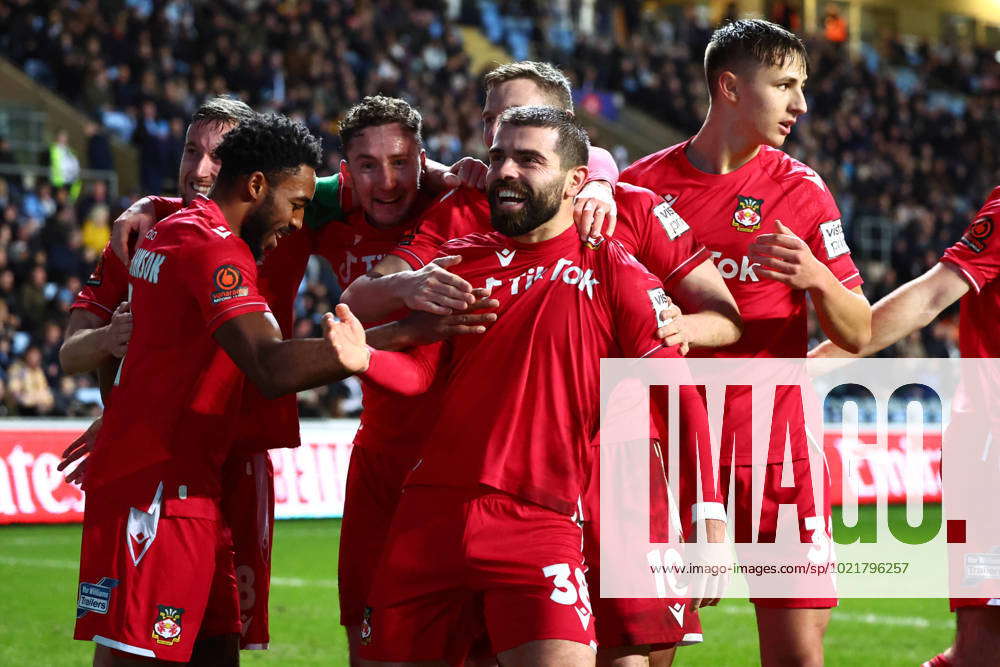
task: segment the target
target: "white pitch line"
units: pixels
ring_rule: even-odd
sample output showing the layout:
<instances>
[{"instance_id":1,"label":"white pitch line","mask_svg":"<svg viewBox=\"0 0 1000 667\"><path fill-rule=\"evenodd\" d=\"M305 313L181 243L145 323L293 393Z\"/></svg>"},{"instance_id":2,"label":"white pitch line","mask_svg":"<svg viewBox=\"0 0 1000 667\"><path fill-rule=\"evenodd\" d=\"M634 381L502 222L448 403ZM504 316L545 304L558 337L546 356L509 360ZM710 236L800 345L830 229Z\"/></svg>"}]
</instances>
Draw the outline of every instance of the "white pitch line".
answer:
<instances>
[{"instance_id":1,"label":"white pitch line","mask_svg":"<svg viewBox=\"0 0 1000 667\"><path fill-rule=\"evenodd\" d=\"M34 559L0 556L0 565L44 568L53 569L77 570L79 566L78 562L66 560L40 559ZM309 579L293 577L271 577L271 584L280 587L307 588L311 587L318 588L338 588L337 580L327 579Z\"/></svg>"},{"instance_id":2,"label":"white pitch line","mask_svg":"<svg viewBox=\"0 0 1000 667\"><path fill-rule=\"evenodd\" d=\"M831 623L841 622L874 625L884 625L925 629L951 629L955 627L953 621L941 621L931 620L921 617L888 615L868 613L843 612L833 609ZM718 608L724 613L731 615L750 615L754 614L753 606L749 605L727 606ZM700 612L705 613L706 609Z\"/></svg>"}]
</instances>

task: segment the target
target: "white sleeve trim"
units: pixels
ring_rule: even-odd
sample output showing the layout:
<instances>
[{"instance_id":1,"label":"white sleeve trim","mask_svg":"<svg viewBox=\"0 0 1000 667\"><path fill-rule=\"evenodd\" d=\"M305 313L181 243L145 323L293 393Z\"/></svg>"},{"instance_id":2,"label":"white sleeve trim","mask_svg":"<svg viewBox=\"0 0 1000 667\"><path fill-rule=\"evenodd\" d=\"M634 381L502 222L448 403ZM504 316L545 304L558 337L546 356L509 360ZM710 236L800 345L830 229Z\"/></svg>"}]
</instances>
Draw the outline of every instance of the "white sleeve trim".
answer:
<instances>
[{"instance_id":1,"label":"white sleeve trim","mask_svg":"<svg viewBox=\"0 0 1000 667\"><path fill-rule=\"evenodd\" d=\"M78 297L74 304L70 306L71 309L76 308L80 308L84 304L89 304L94 305L104 310L113 315L114 310L108 308L104 305L92 299ZM81 305L74 305L76 304L81 304Z\"/></svg>"},{"instance_id":2,"label":"white sleeve trim","mask_svg":"<svg viewBox=\"0 0 1000 667\"><path fill-rule=\"evenodd\" d=\"M982 289L972 274L963 267L953 262L946 262L961 272L966 280L973 288L978 295Z\"/></svg>"},{"instance_id":3,"label":"white sleeve trim","mask_svg":"<svg viewBox=\"0 0 1000 667\"><path fill-rule=\"evenodd\" d=\"M662 278L664 285L669 282L670 282L674 275L680 271L689 263L705 254L706 248L705 246L700 246L694 253L682 262L672 271L667 276Z\"/></svg>"},{"instance_id":4,"label":"white sleeve trim","mask_svg":"<svg viewBox=\"0 0 1000 667\"><path fill-rule=\"evenodd\" d=\"M841 284L845 284L850 281L858 277L860 277L860 272L855 272L855 273L841 280Z\"/></svg>"},{"instance_id":5,"label":"white sleeve trim","mask_svg":"<svg viewBox=\"0 0 1000 667\"><path fill-rule=\"evenodd\" d=\"M415 259L421 269L423 267L426 265L418 255L407 249L403 247L397 247L394 252L404 253Z\"/></svg>"},{"instance_id":6,"label":"white sleeve trim","mask_svg":"<svg viewBox=\"0 0 1000 667\"><path fill-rule=\"evenodd\" d=\"M652 348L644 354L637 358L644 358L648 357L664 347L661 343Z\"/></svg>"},{"instance_id":7,"label":"white sleeve trim","mask_svg":"<svg viewBox=\"0 0 1000 667\"><path fill-rule=\"evenodd\" d=\"M263 301L259 302L247 302L236 304L216 313L208 323L210 328L214 322L224 315L236 309L263 306L262 312L270 312L269 306L266 302Z\"/></svg>"},{"instance_id":8,"label":"white sleeve trim","mask_svg":"<svg viewBox=\"0 0 1000 667\"><path fill-rule=\"evenodd\" d=\"M694 503L692 510L692 522L696 522L702 518L719 520L727 523L727 515L724 504L717 502Z\"/></svg>"}]
</instances>

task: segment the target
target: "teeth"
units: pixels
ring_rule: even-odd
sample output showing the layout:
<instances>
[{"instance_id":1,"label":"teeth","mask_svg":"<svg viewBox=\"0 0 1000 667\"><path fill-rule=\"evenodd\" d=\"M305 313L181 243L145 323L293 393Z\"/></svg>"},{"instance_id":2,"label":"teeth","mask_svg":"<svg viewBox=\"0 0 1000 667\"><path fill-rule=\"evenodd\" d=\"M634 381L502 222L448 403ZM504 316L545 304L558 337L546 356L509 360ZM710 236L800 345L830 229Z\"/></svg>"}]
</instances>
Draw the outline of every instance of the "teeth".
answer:
<instances>
[{"instance_id":1,"label":"teeth","mask_svg":"<svg viewBox=\"0 0 1000 667\"><path fill-rule=\"evenodd\" d=\"M498 192L498 196L503 198L507 198L522 199L523 197L517 193L511 190L502 190Z\"/></svg>"}]
</instances>

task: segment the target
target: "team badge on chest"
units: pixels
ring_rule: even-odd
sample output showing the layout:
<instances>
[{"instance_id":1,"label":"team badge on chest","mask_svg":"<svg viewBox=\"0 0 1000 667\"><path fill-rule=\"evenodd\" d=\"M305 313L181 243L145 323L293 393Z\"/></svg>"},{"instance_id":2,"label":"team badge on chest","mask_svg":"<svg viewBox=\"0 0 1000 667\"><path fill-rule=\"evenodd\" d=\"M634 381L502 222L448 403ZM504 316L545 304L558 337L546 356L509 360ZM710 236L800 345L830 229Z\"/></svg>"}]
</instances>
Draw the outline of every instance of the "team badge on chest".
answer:
<instances>
[{"instance_id":1,"label":"team badge on chest","mask_svg":"<svg viewBox=\"0 0 1000 667\"><path fill-rule=\"evenodd\" d=\"M732 221L732 226L739 231L748 233L756 231L760 228L762 219L761 210L764 200L740 195L737 195L737 204Z\"/></svg>"}]
</instances>

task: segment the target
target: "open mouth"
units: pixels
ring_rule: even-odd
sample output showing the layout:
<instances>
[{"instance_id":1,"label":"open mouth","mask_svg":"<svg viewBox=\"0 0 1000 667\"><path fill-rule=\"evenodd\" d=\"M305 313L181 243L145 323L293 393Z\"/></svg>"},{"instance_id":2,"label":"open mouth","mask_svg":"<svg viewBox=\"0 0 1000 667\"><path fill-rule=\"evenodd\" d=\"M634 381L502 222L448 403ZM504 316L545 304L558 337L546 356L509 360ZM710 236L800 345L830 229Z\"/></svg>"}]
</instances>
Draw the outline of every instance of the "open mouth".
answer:
<instances>
[{"instance_id":1,"label":"open mouth","mask_svg":"<svg viewBox=\"0 0 1000 667\"><path fill-rule=\"evenodd\" d=\"M509 188L501 188L496 193L496 199L498 203L503 206L518 206L523 204L527 199L526 195Z\"/></svg>"},{"instance_id":2,"label":"open mouth","mask_svg":"<svg viewBox=\"0 0 1000 667\"><path fill-rule=\"evenodd\" d=\"M211 184L203 184L194 182L190 182L189 184L191 188L195 193L205 195L203 196L208 196L211 189Z\"/></svg>"},{"instance_id":3,"label":"open mouth","mask_svg":"<svg viewBox=\"0 0 1000 667\"><path fill-rule=\"evenodd\" d=\"M399 203L402 199L402 194L391 199L379 198L373 198L373 202L377 205L387 206L391 206Z\"/></svg>"}]
</instances>

